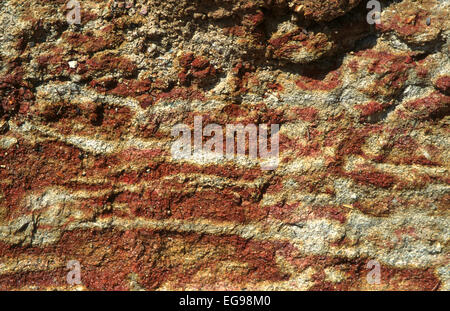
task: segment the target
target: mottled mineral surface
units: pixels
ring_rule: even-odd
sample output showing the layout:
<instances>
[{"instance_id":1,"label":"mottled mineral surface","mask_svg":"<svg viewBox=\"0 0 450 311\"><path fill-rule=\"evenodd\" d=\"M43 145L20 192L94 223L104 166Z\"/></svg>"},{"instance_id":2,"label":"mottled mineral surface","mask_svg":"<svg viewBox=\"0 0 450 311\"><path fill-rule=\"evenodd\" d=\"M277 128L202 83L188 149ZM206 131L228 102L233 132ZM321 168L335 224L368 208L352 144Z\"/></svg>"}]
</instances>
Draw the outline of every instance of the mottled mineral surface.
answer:
<instances>
[{"instance_id":1,"label":"mottled mineral surface","mask_svg":"<svg viewBox=\"0 0 450 311\"><path fill-rule=\"evenodd\" d=\"M450 182L449 174L450 40L450 1L426 0L381 1L381 23L369 25L367 0L141 0L123 1L79 0L81 24L69 23L72 11L65 0L0 0L0 289L173 290L449 290ZM171 152L173 126L184 123L192 128L195 116L202 116L204 124L279 124L279 164L276 170L264 171L254 159L238 157L212 163L200 158L176 160Z\"/></svg>"}]
</instances>

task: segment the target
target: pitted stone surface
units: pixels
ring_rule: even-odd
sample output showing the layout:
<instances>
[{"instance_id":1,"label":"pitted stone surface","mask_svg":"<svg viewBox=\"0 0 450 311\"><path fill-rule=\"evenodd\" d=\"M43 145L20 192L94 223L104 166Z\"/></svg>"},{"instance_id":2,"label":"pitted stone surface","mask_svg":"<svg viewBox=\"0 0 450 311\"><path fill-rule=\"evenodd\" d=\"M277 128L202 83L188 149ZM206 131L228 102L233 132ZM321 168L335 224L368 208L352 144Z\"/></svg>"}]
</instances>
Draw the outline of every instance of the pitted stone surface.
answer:
<instances>
[{"instance_id":1,"label":"pitted stone surface","mask_svg":"<svg viewBox=\"0 0 450 311\"><path fill-rule=\"evenodd\" d=\"M353 0L316 1L310 0L147 0L115 1L81 0L81 25L68 25L66 0L0 0L0 289L165 290L449 290L450 185L449 172L450 2L434 0L382 1L381 25L367 24L367 1ZM172 128L181 122L193 127L194 116L203 116L204 124L280 124L280 164L275 171L262 171L257 162L247 157L211 162L206 156L184 161L172 158ZM66 284L67 262L77 259L81 265L81 285ZM378 261L381 267L380 284L367 283L367 262Z\"/></svg>"}]
</instances>

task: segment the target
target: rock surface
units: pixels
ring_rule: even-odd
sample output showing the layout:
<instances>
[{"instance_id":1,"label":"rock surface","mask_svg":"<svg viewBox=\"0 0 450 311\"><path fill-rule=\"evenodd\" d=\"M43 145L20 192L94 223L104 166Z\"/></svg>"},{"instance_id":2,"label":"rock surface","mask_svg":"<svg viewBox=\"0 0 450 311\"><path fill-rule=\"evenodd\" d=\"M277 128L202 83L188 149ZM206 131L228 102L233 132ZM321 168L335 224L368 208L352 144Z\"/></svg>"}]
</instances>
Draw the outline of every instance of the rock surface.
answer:
<instances>
[{"instance_id":1,"label":"rock surface","mask_svg":"<svg viewBox=\"0 0 450 311\"><path fill-rule=\"evenodd\" d=\"M366 0L137 0L133 1L81 0L81 25L68 25L66 0L0 0L0 289L177 290L450 290L449 238L450 234L449 137L450 72L449 68L450 1L426 0L382 1L381 25L368 25ZM210 163L202 160L182 161L171 158L172 128L181 122L192 126L195 115L212 124L280 124L280 165L274 171L262 171L256 162L246 159ZM68 262L76 259L81 265L81 284L67 284ZM375 285L367 281L369 261L380 263L380 283Z\"/></svg>"}]
</instances>

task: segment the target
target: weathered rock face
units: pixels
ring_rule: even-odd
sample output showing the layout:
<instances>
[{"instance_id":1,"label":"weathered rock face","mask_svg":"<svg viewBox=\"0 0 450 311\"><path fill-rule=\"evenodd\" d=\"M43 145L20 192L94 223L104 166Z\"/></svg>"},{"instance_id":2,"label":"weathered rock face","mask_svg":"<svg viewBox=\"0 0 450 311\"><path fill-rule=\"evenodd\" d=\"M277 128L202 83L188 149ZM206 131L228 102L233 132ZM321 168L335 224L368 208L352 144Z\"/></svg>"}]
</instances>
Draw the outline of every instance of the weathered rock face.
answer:
<instances>
[{"instance_id":1,"label":"weathered rock face","mask_svg":"<svg viewBox=\"0 0 450 311\"><path fill-rule=\"evenodd\" d=\"M434 0L382 1L381 25L367 24L367 1L351 0L316 1L310 0L155 0L117 1L81 0L81 25L68 25L65 0L0 0L0 289L46 289L135 290L188 289L367 290L450 290L449 242L450 230L449 144L450 63L449 58L449 2ZM280 149L278 169L264 172L256 162L246 157L212 163L202 159L176 160L171 153L173 126L182 123L193 127L194 116L202 116L205 124L279 124ZM68 261L80 262L81 285L67 284ZM380 282L368 282L370 262L380 263Z\"/></svg>"}]
</instances>

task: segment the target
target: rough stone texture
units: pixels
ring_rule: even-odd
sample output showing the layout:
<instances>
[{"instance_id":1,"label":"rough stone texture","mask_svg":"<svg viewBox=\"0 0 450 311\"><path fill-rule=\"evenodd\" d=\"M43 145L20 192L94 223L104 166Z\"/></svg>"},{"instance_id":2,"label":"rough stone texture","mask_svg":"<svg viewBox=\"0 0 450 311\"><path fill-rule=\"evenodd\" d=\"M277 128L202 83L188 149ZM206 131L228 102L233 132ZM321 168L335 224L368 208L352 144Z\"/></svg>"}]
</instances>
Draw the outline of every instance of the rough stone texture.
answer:
<instances>
[{"instance_id":1,"label":"rough stone texture","mask_svg":"<svg viewBox=\"0 0 450 311\"><path fill-rule=\"evenodd\" d=\"M432 0L383 1L382 24L371 26L366 22L366 0L141 0L131 1L81 0L82 25L67 25L65 0L0 0L0 289L181 290L185 289L368 290L449 290L449 204L449 120L450 65L449 58L449 1ZM197 161L177 161L171 158L171 128L180 122L192 125L194 116L204 116L204 123L280 124L280 165L276 171L262 171L256 162L245 159L214 164ZM82 285L71 286L66 283L67 261L80 261ZM368 284L366 263L376 259L381 265L381 284Z\"/></svg>"}]
</instances>

